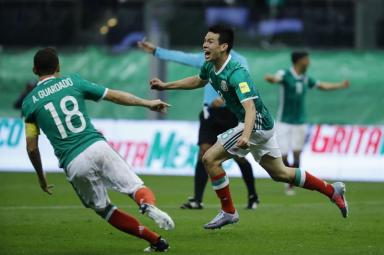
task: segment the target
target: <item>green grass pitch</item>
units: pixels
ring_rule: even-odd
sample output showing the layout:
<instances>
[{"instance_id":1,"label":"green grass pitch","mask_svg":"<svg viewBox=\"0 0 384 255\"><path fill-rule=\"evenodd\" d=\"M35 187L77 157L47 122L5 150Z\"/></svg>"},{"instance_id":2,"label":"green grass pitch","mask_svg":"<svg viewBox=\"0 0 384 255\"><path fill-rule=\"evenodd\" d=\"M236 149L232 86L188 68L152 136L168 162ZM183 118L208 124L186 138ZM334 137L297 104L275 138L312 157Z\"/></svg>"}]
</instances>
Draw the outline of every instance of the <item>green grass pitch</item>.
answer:
<instances>
[{"instance_id":1,"label":"green grass pitch","mask_svg":"<svg viewBox=\"0 0 384 255\"><path fill-rule=\"evenodd\" d=\"M143 176L144 182L154 190L158 200L158 206L168 212L175 219L176 229L169 232L158 230L152 221L141 215L132 200L126 196L111 192L111 200L118 206L136 216L146 225L156 230L168 240L171 246L168 254L233 254L237 255L246 254L296 254L344 254L384 254L384 185L380 183L347 183L347 196L350 206L350 218L343 219L338 209L323 196L314 192L297 189L297 196L287 197L283 194L283 185L267 180L257 180L257 187L261 200L261 206L255 211L245 211L246 191L242 179L231 178L231 190L240 215L240 220L238 224L225 227L221 230L207 231L201 226L215 216L219 208L217 199L209 185L205 197L206 209L193 211L179 209L180 204L192 193L192 177L151 176ZM48 174L48 182L55 185L54 194L50 196L41 192L34 173L0 173L0 255L23 254L77 254L82 255L115 254L143 254L142 250L147 246L146 242L120 232L111 227L91 210L84 209L63 174Z\"/></svg>"}]
</instances>

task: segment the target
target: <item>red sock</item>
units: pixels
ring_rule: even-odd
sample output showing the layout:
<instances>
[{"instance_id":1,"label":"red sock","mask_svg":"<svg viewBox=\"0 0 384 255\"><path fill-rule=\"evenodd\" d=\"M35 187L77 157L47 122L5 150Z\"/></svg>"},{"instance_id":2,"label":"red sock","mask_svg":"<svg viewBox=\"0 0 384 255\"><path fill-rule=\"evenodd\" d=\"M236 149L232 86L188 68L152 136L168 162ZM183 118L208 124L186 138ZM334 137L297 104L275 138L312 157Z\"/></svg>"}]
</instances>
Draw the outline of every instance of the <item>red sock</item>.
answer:
<instances>
[{"instance_id":1,"label":"red sock","mask_svg":"<svg viewBox=\"0 0 384 255\"><path fill-rule=\"evenodd\" d=\"M154 205L156 204L156 200L154 195L152 191L147 187L144 186L137 190L134 195L134 199L138 205L140 205L144 203L152 205Z\"/></svg>"},{"instance_id":2,"label":"red sock","mask_svg":"<svg viewBox=\"0 0 384 255\"><path fill-rule=\"evenodd\" d=\"M160 236L156 233L151 231L140 223L137 219L130 215L118 209L115 209L115 210L110 217L108 221L111 225L120 230L126 233L128 233L142 239L146 240L152 244L158 243L157 242Z\"/></svg>"},{"instance_id":3,"label":"red sock","mask_svg":"<svg viewBox=\"0 0 384 255\"><path fill-rule=\"evenodd\" d=\"M213 188L221 202L222 211L233 214L235 211L235 207L234 207L230 192L228 179L225 173L224 173L222 174L221 174L211 178Z\"/></svg>"},{"instance_id":4,"label":"red sock","mask_svg":"<svg viewBox=\"0 0 384 255\"><path fill-rule=\"evenodd\" d=\"M306 171L305 172L300 170L301 169L296 169L295 176L295 185L298 186L311 190L315 190L324 194L330 198L332 198L332 196L334 192L334 187L323 180L322 180L310 174Z\"/></svg>"}]
</instances>

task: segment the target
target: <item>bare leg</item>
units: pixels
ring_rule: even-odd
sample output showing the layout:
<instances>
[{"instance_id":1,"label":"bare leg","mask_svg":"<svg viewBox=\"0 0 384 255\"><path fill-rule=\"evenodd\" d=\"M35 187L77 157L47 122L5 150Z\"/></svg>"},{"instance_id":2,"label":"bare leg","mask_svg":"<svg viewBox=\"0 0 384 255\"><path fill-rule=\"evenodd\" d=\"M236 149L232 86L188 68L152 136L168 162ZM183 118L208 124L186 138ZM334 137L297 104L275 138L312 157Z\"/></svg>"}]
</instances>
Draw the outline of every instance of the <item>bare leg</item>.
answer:
<instances>
[{"instance_id":1,"label":"bare leg","mask_svg":"<svg viewBox=\"0 0 384 255\"><path fill-rule=\"evenodd\" d=\"M286 189L285 190L285 194L289 196L295 195L294 186L294 185L290 183L286 183L285 185ZM283 162L285 166L291 166L288 161L288 155L286 154L285 153L282 157Z\"/></svg>"},{"instance_id":2,"label":"bare leg","mask_svg":"<svg viewBox=\"0 0 384 255\"><path fill-rule=\"evenodd\" d=\"M195 171L194 182L194 198L197 202L201 203L203 199L203 196L206 184L208 180L208 176L203 163L202 160L203 156L208 150L212 145L210 144L202 144L199 146L199 150L198 161L196 165Z\"/></svg>"},{"instance_id":3,"label":"bare leg","mask_svg":"<svg viewBox=\"0 0 384 255\"><path fill-rule=\"evenodd\" d=\"M311 190L315 190L325 195L331 199L339 208L341 212L343 217L347 217L348 213L348 205L344 195L345 191L345 185L340 182L335 183L332 185L316 177L305 171L303 171L298 168L291 168L284 165L281 158L274 158L270 156L266 155L262 157L260 164L269 174L275 181L290 183L303 188Z\"/></svg>"},{"instance_id":4,"label":"bare leg","mask_svg":"<svg viewBox=\"0 0 384 255\"><path fill-rule=\"evenodd\" d=\"M273 180L280 182L290 183L304 188L312 190L316 190L324 194L330 198L332 198L333 192L333 186L320 179L313 176L307 172L302 171L297 168L293 168L285 166L281 158L274 158L268 155L262 157L260 164L269 174Z\"/></svg>"},{"instance_id":5,"label":"bare leg","mask_svg":"<svg viewBox=\"0 0 384 255\"><path fill-rule=\"evenodd\" d=\"M224 148L220 143L216 142L216 144L211 147L203 156L203 162L207 171L207 172L211 179L213 188L215 191L221 202L222 210L228 213L234 213L235 209L232 201L231 196L229 189L229 180L222 166L222 162L230 158L230 153L226 152Z\"/></svg>"},{"instance_id":6,"label":"bare leg","mask_svg":"<svg viewBox=\"0 0 384 255\"><path fill-rule=\"evenodd\" d=\"M280 182L288 183L292 183L293 184L295 176L295 169L287 166L284 164L282 158L274 158L268 155L264 155L260 161L260 165L266 170L273 180Z\"/></svg>"},{"instance_id":7,"label":"bare leg","mask_svg":"<svg viewBox=\"0 0 384 255\"><path fill-rule=\"evenodd\" d=\"M221 212L212 220L208 223L204 225L204 228L209 229L213 229L220 228L225 225L235 223L239 221L239 216L233 204L229 187L229 180L224 170L221 165L224 161L230 158L230 154L225 151L223 146L217 142L203 155L203 162L208 173L211 179L213 188L221 202Z\"/></svg>"}]
</instances>

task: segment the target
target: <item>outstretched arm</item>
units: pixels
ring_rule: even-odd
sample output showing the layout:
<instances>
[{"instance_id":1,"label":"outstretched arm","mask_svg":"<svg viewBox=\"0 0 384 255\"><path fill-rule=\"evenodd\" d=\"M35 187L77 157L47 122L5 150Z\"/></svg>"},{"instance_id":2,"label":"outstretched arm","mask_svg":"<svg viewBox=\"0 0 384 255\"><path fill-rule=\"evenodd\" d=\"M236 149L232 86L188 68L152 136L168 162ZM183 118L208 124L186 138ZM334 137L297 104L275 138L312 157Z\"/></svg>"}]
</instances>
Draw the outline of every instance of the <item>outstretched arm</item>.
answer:
<instances>
[{"instance_id":1,"label":"outstretched arm","mask_svg":"<svg viewBox=\"0 0 384 255\"><path fill-rule=\"evenodd\" d=\"M266 74L264 78L265 80L266 81L272 84L275 84L280 82L280 79L278 78L274 75Z\"/></svg>"},{"instance_id":2,"label":"outstretched arm","mask_svg":"<svg viewBox=\"0 0 384 255\"><path fill-rule=\"evenodd\" d=\"M37 174L40 186L42 190L50 195L52 194L51 188L52 190L53 186L54 185L48 185L47 182L42 166L42 164L38 145L38 141L39 129L35 123L25 123L26 138L27 152L30 160Z\"/></svg>"},{"instance_id":3,"label":"outstretched arm","mask_svg":"<svg viewBox=\"0 0 384 255\"><path fill-rule=\"evenodd\" d=\"M198 68L202 66L204 62L204 58L202 54L194 53L187 53L180 51L166 49L159 47L156 46L150 42L144 40L138 42L137 44L139 48L148 53L152 54L156 57L162 60L168 61L172 61L181 64Z\"/></svg>"},{"instance_id":4,"label":"outstretched arm","mask_svg":"<svg viewBox=\"0 0 384 255\"><path fill-rule=\"evenodd\" d=\"M198 76L192 76L177 81L164 83L160 79L156 78L154 78L150 81L150 85L151 89L162 90L174 90L178 89L183 90L189 90L199 88L204 86L208 82L204 80L203 80Z\"/></svg>"},{"instance_id":5,"label":"outstretched arm","mask_svg":"<svg viewBox=\"0 0 384 255\"><path fill-rule=\"evenodd\" d=\"M331 90L344 89L349 87L350 85L349 81L348 80L344 80L344 81L337 83L324 82L320 82L317 84L317 88L319 88L321 90Z\"/></svg>"},{"instance_id":6,"label":"outstretched arm","mask_svg":"<svg viewBox=\"0 0 384 255\"><path fill-rule=\"evenodd\" d=\"M128 106L139 106L148 108L153 111L161 112L165 113L167 109L170 105L158 99L156 100L149 100L141 98L129 93L117 90L108 89L108 90L103 100L107 100L117 104Z\"/></svg>"},{"instance_id":7,"label":"outstretched arm","mask_svg":"<svg viewBox=\"0 0 384 255\"><path fill-rule=\"evenodd\" d=\"M280 70L276 72L277 73L273 75L269 74L266 74L264 78L265 80L271 84L274 84L281 83L283 79L283 77L285 73L285 71L284 70Z\"/></svg>"}]
</instances>

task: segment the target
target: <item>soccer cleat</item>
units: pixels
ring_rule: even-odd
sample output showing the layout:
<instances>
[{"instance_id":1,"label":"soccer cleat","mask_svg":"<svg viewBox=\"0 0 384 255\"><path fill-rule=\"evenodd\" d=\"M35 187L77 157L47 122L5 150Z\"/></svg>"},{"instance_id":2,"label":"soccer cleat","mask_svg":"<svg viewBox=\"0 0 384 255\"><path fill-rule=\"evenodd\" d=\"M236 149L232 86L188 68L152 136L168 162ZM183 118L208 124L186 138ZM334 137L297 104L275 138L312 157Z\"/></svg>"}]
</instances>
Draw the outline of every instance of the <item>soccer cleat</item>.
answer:
<instances>
[{"instance_id":1,"label":"soccer cleat","mask_svg":"<svg viewBox=\"0 0 384 255\"><path fill-rule=\"evenodd\" d=\"M227 213L222 210L221 210L217 216L212 220L208 223L204 225L204 228L207 229L217 229L229 224L233 224L239 221L239 215L237 211L236 210L234 214Z\"/></svg>"},{"instance_id":2,"label":"soccer cleat","mask_svg":"<svg viewBox=\"0 0 384 255\"><path fill-rule=\"evenodd\" d=\"M168 251L169 247L169 245L167 241L163 238L161 236L156 244L150 244L150 246L144 249L144 252L164 252Z\"/></svg>"},{"instance_id":3,"label":"soccer cleat","mask_svg":"<svg viewBox=\"0 0 384 255\"><path fill-rule=\"evenodd\" d=\"M249 195L248 202L246 209L253 210L257 209L257 208L259 204L260 203L258 199L255 195L251 195L250 197Z\"/></svg>"},{"instance_id":4,"label":"soccer cleat","mask_svg":"<svg viewBox=\"0 0 384 255\"><path fill-rule=\"evenodd\" d=\"M182 204L180 208L183 209L203 209L203 203L200 202L191 197L190 197L186 203Z\"/></svg>"},{"instance_id":5,"label":"soccer cleat","mask_svg":"<svg viewBox=\"0 0 384 255\"><path fill-rule=\"evenodd\" d=\"M150 218L155 221L155 222L159 227L160 228L166 230L170 230L175 228L175 225L171 217L166 213L162 211L156 207L152 205L143 203L145 204L141 204L139 209L140 213L145 214Z\"/></svg>"},{"instance_id":6,"label":"soccer cleat","mask_svg":"<svg viewBox=\"0 0 384 255\"><path fill-rule=\"evenodd\" d=\"M347 217L349 212L348 205L345 195L346 189L345 184L341 182L336 182L332 184L332 185L334 189L334 192L332 196L331 201L335 203L339 208L341 212L343 217L345 218Z\"/></svg>"}]
</instances>

